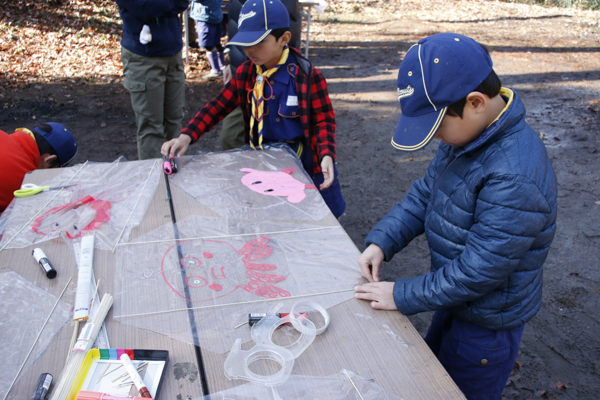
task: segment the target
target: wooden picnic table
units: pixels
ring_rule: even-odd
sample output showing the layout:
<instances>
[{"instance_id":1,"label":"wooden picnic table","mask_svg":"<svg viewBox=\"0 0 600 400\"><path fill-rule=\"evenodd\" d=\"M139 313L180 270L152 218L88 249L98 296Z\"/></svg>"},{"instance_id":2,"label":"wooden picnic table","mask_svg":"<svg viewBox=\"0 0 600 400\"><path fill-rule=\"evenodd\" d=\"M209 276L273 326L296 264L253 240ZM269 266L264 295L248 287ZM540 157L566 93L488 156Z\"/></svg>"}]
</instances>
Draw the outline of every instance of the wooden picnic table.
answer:
<instances>
[{"instance_id":1,"label":"wooden picnic table","mask_svg":"<svg viewBox=\"0 0 600 400\"><path fill-rule=\"evenodd\" d=\"M295 361L292 374L323 377L347 370L377 384L389 394L407 400L465 399L462 394L407 318L398 312L375 311L367 302L351 298L328 309L331 319L329 327ZM114 318L111 309L105 322L111 348L169 350L169 357L158 399L193 399L203 396L203 387L214 393L248 383L242 380L228 380L224 373L224 363L227 355L212 351L205 341L198 346L172 339L167 335L127 325ZM60 301L74 304L77 270L73 251L61 238L22 248L9 248L0 252L0 273L13 271L58 298L69 278L74 278ZM57 382L64 367L73 332L73 322L69 322L52 338L46 350L28 370L22 372L7 399L30 399L40 374L49 372ZM171 222L171 215L165 183L162 177L141 223L132 230L130 237L134 238ZM93 262L95 278L100 281L99 294L109 293L114 295L117 252L95 249ZM173 207L179 219L198 212L198 203L176 186L170 185ZM58 272L56 279L48 279L36 265L31 255L34 247L42 247ZM39 170L25 176L26 183L41 183L58 174L61 170ZM257 373L269 374L273 366L255 366ZM322 223L335 223L334 215L329 214ZM348 236L347 247L360 254ZM45 319L46 315L31 315L31 319ZM0 327L0 342L9 339L4 337ZM20 343L28 349L32 343ZM247 324L238 329L250 329ZM180 174L186 173L180 166ZM204 374L206 382L201 381Z\"/></svg>"}]
</instances>

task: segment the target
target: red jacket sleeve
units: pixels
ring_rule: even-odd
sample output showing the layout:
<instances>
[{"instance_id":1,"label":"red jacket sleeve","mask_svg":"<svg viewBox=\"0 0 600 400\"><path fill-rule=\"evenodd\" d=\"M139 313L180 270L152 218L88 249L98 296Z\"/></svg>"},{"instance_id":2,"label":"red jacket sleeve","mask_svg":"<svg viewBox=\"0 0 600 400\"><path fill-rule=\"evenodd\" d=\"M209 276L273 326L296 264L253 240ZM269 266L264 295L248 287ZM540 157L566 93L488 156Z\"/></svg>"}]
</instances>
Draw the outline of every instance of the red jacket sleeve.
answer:
<instances>
[{"instance_id":1,"label":"red jacket sleeve","mask_svg":"<svg viewBox=\"0 0 600 400\"><path fill-rule=\"evenodd\" d=\"M335 132L336 126L334 113L330 98L328 93L326 81L321 72L313 67L310 99L311 103L311 130L312 132L311 139L315 144L314 148L318 149L318 159L319 163L324 156L329 155L335 160L335 151L336 147L335 140Z\"/></svg>"},{"instance_id":2,"label":"red jacket sleeve","mask_svg":"<svg viewBox=\"0 0 600 400\"><path fill-rule=\"evenodd\" d=\"M235 77L222 88L219 94L199 111L182 131L181 134L189 135L192 139L192 143L198 140L200 136L211 130L218 122L224 118L240 104L237 87L241 82L237 81Z\"/></svg>"}]
</instances>

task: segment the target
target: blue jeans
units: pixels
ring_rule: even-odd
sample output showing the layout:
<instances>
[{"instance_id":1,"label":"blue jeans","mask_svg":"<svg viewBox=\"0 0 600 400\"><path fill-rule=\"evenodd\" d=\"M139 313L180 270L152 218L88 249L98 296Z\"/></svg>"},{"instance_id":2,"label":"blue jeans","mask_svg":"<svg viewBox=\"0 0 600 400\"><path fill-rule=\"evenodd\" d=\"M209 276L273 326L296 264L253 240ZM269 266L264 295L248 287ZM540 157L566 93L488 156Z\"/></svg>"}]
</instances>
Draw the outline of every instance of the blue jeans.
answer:
<instances>
[{"instance_id":1,"label":"blue jeans","mask_svg":"<svg viewBox=\"0 0 600 400\"><path fill-rule=\"evenodd\" d=\"M468 400L496 400L500 399L517 357L520 343L525 324L513 329L503 330L493 330L453 317L447 310L439 310L434 313L433 319L426 336L425 341Z\"/></svg>"}]
</instances>

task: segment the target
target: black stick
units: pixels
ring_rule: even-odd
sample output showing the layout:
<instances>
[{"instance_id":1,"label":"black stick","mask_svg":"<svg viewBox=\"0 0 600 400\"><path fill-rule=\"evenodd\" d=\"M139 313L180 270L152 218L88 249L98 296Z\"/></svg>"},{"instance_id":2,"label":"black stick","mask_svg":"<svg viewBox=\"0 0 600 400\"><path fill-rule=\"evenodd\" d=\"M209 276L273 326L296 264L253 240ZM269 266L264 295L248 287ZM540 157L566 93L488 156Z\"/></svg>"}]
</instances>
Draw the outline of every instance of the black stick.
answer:
<instances>
[{"instance_id":1,"label":"black stick","mask_svg":"<svg viewBox=\"0 0 600 400\"><path fill-rule=\"evenodd\" d=\"M189 288L186 283L186 272L180 261L178 264L181 274L186 301L186 306L188 309L188 316L191 328L195 348L195 352L200 374L203 394L205 396L210 394L207 381L202 352L198 336L197 327L194 314L190 300ZM177 245L178 260L184 259L179 241L180 238L176 222L177 222L174 209L170 188L169 180L167 174L164 174L166 186L167 196L169 202L171 218L174 231L174 235Z\"/></svg>"}]
</instances>

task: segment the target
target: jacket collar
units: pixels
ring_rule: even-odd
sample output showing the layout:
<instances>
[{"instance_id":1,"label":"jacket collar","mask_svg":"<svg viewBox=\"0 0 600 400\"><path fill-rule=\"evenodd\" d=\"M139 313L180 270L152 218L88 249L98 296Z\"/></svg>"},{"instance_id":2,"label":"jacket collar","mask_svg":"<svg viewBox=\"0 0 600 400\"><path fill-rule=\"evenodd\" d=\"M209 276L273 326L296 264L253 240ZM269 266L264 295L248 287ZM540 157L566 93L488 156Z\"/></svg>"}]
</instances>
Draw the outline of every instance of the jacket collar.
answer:
<instances>
[{"instance_id":1,"label":"jacket collar","mask_svg":"<svg viewBox=\"0 0 600 400\"><path fill-rule=\"evenodd\" d=\"M510 135L513 131L512 127L524 119L525 113L524 107L517 93L510 88L502 87L499 94L506 100L506 106L497 117L484 131L478 138L463 148L455 148L454 152L456 156L460 155L466 152L471 152L476 150L483 146L495 141L504 136Z\"/></svg>"}]
</instances>

